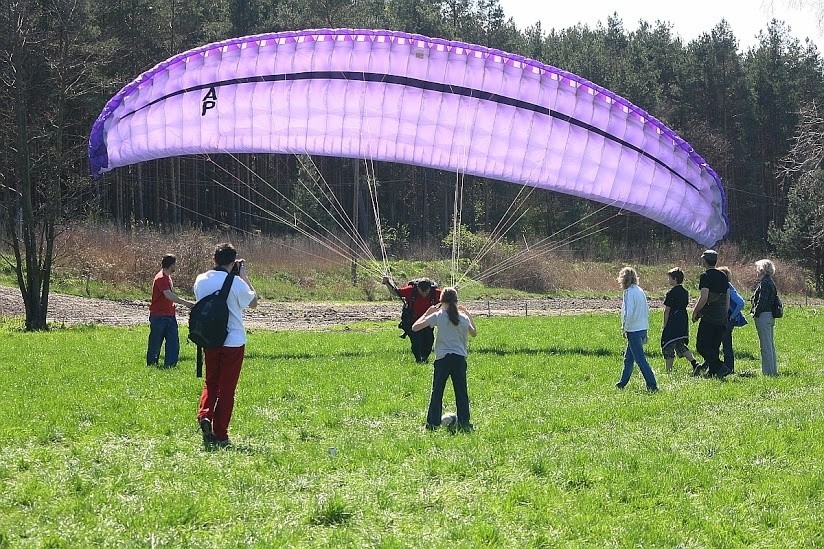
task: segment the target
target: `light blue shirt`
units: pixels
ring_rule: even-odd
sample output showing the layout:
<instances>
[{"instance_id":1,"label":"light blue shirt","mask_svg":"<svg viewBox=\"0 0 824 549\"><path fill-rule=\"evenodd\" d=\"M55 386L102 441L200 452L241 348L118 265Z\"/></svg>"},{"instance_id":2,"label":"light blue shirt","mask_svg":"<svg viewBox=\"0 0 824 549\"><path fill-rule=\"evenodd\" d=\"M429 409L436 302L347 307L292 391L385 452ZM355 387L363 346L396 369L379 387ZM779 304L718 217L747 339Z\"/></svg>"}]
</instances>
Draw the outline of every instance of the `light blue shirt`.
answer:
<instances>
[{"instance_id":1,"label":"light blue shirt","mask_svg":"<svg viewBox=\"0 0 824 549\"><path fill-rule=\"evenodd\" d=\"M740 295L732 284L730 282L728 292L730 298L729 317L730 321L734 326L738 327L746 325L748 323L742 312L745 305L745 301Z\"/></svg>"}]
</instances>

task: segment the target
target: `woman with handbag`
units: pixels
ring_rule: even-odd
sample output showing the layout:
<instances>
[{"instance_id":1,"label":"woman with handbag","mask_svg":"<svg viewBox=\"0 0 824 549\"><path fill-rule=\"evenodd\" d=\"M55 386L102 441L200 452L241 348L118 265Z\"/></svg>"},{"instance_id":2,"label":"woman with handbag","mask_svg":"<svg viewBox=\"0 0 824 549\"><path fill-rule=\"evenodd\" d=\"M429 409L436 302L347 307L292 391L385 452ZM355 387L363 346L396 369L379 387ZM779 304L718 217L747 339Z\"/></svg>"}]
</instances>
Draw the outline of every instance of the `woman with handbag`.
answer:
<instances>
[{"instance_id":1,"label":"woman with handbag","mask_svg":"<svg viewBox=\"0 0 824 549\"><path fill-rule=\"evenodd\" d=\"M771 260L763 259L755 262L756 269L759 282L752 297L752 308L751 313L754 318L759 340L761 356L762 375L777 376L777 361L774 340L775 310L781 308L780 302L775 284L772 277L775 273L775 265Z\"/></svg>"}]
</instances>

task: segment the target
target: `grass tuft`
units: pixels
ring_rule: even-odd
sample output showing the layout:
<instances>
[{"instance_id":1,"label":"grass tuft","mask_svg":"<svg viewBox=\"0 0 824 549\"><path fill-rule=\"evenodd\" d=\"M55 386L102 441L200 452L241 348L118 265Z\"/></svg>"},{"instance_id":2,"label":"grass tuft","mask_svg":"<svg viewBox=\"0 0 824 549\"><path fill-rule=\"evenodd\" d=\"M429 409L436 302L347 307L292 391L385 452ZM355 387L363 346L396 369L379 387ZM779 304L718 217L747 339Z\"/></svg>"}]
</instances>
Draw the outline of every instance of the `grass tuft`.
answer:
<instances>
[{"instance_id":1,"label":"grass tuft","mask_svg":"<svg viewBox=\"0 0 824 549\"><path fill-rule=\"evenodd\" d=\"M349 511L347 505L341 496L335 494L330 497L321 497L315 504L309 516L309 522L314 525L329 526L333 526L345 524L354 516L353 512Z\"/></svg>"}]
</instances>

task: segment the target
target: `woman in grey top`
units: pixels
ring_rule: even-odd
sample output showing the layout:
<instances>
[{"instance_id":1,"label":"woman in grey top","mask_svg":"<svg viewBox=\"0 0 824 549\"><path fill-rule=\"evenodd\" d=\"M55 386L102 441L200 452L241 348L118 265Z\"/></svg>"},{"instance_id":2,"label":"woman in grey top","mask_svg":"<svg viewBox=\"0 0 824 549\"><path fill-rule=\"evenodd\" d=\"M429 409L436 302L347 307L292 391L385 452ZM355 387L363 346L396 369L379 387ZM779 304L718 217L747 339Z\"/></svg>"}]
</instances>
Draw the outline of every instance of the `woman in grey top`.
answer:
<instances>
[{"instance_id":1,"label":"woman in grey top","mask_svg":"<svg viewBox=\"0 0 824 549\"><path fill-rule=\"evenodd\" d=\"M775 321L772 313L777 297L777 290L772 277L775 272L775 264L766 258L755 262L757 274L759 281L751 300L752 306L751 314L754 318L759 340L761 356L762 375L777 376L777 361L774 340L774 327Z\"/></svg>"},{"instance_id":2,"label":"woman in grey top","mask_svg":"<svg viewBox=\"0 0 824 549\"><path fill-rule=\"evenodd\" d=\"M426 424L427 429L434 429L440 426L443 401L443 394L447 381L451 376L456 401L458 429L471 430L470 416L466 374L467 370L468 336L475 336L477 332L470 314L463 306L458 305L457 291L453 288L445 288L441 295L441 303L430 307L423 316L416 320L412 327L413 332L430 327L436 328L435 355L432 390L428 410Z\"/></svg>"}]
</instances>

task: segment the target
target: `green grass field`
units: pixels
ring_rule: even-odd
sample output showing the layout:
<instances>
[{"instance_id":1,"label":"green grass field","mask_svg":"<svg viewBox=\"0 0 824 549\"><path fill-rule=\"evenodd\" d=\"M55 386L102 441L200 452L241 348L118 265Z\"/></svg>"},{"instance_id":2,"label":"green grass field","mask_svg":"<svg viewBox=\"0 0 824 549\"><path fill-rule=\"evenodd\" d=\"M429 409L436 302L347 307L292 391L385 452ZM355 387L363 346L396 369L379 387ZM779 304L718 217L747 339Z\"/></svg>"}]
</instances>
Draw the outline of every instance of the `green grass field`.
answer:
<instances>
[{"instance_id":1,"label":"green grass field","mask_svg":"<svg viewBox=\"0 0 824 549\"><path fill-rule=\"evenodd\" d=\"M251 333L231 428L235 449L205 452L194 420L202 381L194 377L193 346L183 344L181 367L168 371L144 366L146 328L75 327L44 333L22 333L8 323L0 326L3 381L0 386L0 547L238 547L317 546L380 547L737 547L814 547L824 545L824 350L824 309L792 309L778 325L779 378L762 378L754 326L735 330L738 373L724 381L692 378L684 359L667 375L657 344L647 346L662 391L649 395L637 370L625 391L614 389L621 367L623 344L616 316L477 319L479 334L471 346L469 387L475 433L426 432L423 428L432 368L416 364L391 323L361 325L327 332ZM660 311L652 315L652 341L661 322ZM447 408L454 410L451 385L447 387Z\"/></svg>"}]
</instances>

